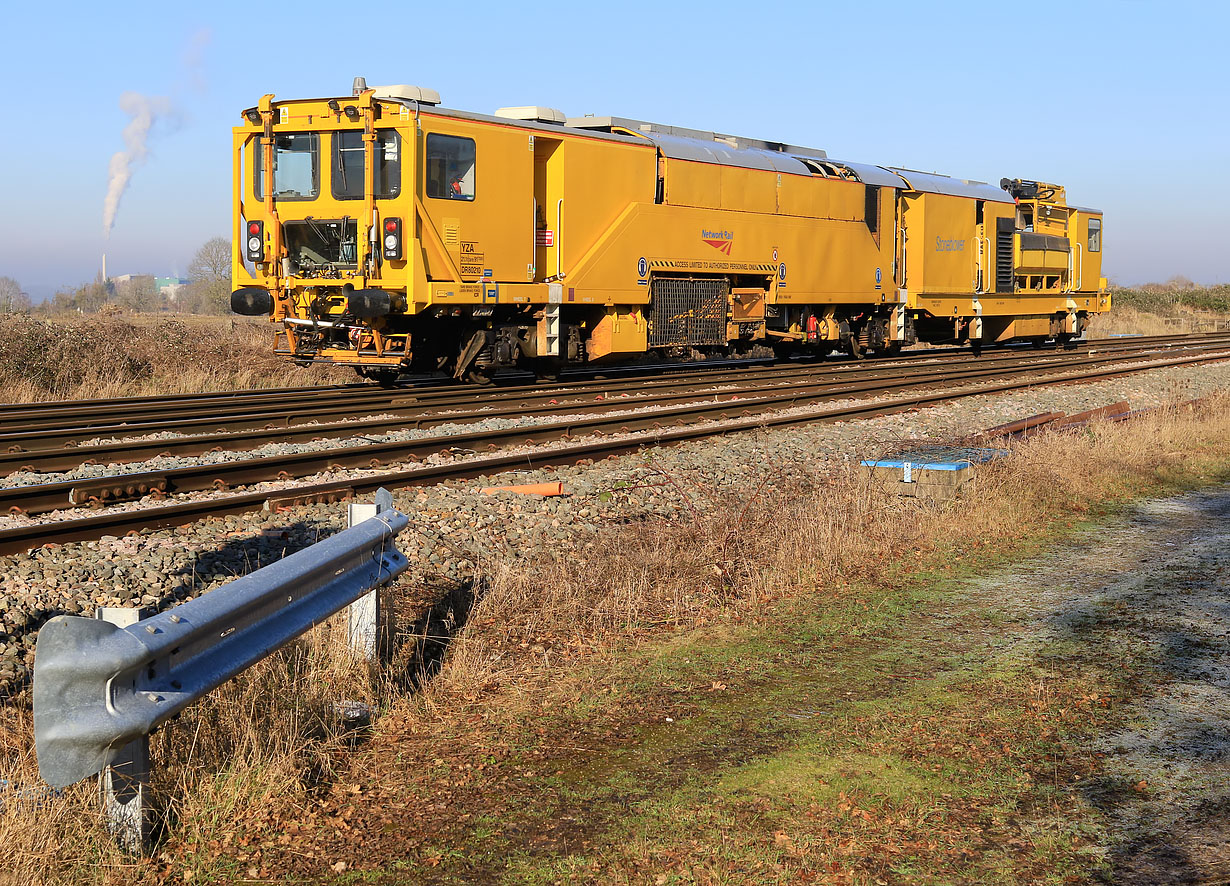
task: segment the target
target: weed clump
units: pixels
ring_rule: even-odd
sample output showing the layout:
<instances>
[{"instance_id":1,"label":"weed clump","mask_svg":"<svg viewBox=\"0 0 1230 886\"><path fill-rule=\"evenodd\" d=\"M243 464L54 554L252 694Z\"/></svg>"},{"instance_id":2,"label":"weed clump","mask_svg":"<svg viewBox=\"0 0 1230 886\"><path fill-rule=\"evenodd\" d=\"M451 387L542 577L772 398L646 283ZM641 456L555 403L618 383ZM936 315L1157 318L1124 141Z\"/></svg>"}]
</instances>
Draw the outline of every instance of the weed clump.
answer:
<instances>
[{"instance_id":1,"label":"weed clump","mask_svg":"<svg viewBox=\"0 0 1230 886\"><path fill-rule=\"evenodd\" d=\"M152 315L127 315L121 312L115 314L49 319L20 315L0 315L0 401L31 402L60 399L82 399L313 384L328 381L351 380L352 376L337 370L295 367L272 353L272 334L268 325L237 318L190 317L182 319Z\"/></svg>"}]
</instances>

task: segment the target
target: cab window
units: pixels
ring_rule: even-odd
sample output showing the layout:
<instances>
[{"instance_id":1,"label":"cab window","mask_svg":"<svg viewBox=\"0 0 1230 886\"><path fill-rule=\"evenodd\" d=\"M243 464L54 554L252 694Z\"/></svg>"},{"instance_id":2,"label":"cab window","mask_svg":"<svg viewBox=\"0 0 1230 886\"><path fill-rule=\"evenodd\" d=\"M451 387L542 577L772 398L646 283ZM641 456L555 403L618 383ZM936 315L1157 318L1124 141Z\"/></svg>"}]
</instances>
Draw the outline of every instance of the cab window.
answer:
<instances>
[{"instance_id":1,"label":"cab window","mask_svg":"<svg viewBox=\"0 0 1230 886\"><path fill-rule=\"evenodd\" d=\"M318 133L290 133L274 135L273 180L273 196L279 200L310 200L318 197L320 180L319 139ZM264 199L264 150L258 139L255 144L254 181L254 194L259 199Z\"/></svg>"},{"instance_id":2,"label":"cab window","mask_svg":"<svg viewBox=\"0 0 1230 886\"><path fill-rule=\"evenodd\" d=\"M1092 253L1101 251L1101 231L1102 223L1101 219L1095 218L1090 218L1088 224L1088 251Z\"/></svg>"},{"instance_id":3,"label":"cab window","mask_svg":"<svg viewBox=\"0 0 1230 886\"><path fill-rule=\"evenodd\" d=\"M360 199L364 198L365 176L364 162L365 152L362 131L337 131L333 136L331 191L334 198L341 200ZM400 135L394 130L377 130L374 149L375 159L374 183L376 199L386 199L398 196L400 192L401 169L400 160Z\"/></svg>"},{"instance_id":4,"label":"cab window","mask_svg":"<svg viewBox=\"0 0 1230 886\"><path fill-rule=\"evenodd\" d=\"M428 198L455 199L471 201L475 198L475 143L472 139L436 134L429 134L426 141L426 190Z\"/></svg>"}]
</instances>

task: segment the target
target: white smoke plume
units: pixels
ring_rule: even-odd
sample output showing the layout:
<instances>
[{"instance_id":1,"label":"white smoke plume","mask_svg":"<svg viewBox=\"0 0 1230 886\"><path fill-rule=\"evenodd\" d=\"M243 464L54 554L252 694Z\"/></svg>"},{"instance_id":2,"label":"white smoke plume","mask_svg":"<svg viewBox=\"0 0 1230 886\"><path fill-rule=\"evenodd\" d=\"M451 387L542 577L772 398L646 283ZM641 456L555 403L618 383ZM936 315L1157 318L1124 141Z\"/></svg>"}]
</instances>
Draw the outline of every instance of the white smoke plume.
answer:
<instances>
[{"instance_id":1,"label":"white smoke plume","mask_svg":"<svg viewBox=\"0 0 1230 886\"><path fill-rule=\"evenodd\" d=\"M151 130L157 121L172 114L174 106L168 97L148 96L129 91L122 94L119 103L121 108L131 119L124 129L122 135L126 147L112 156L109 167L109 181L103 209L103 222L104 236L108 238L114 224L120 201L130 181L134 167L143 162L148 155L148 141Z\"/></svg>"},{"instance_id":2,"label":"white smoke plume","mask_svg":"<svg viewBox=\"0 0 1230 886\"><path fill-rule=\"evenodd\" d=\"M202 93L207 92L207 84L205 76L205 60L206 52L212 41L212 31L208 28L199 28L190 38L181 58L188 87L195 92Z\"/></svg>"}]
</instances>

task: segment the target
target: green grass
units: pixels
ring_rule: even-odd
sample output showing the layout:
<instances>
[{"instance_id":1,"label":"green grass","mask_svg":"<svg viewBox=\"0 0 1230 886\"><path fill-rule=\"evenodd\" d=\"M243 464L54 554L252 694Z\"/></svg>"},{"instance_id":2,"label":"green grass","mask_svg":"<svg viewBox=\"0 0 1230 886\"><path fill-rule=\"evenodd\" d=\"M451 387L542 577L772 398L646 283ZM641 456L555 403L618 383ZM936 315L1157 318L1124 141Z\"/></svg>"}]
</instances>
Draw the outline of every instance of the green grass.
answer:
<instances>
[{"instance_id":1,"label":"green grass","mask_svg":"<svg viewBox=\"0 0 1230 886\"><path fill-rule=\"evenodd\" d=\"M421 851L419 875L460 881L479 872L513 883L639 880L645 870L679 883L791 882L811 871L870 883L887 876L941 882L1042 877L1038 882L1057 882L1090 866L1078 824L1060 821L1040 831L1001 823L1051 801L1055 788L1021 776L1033 759L1063 756L1056 734L1037 729L1016 689L1038 679L1032 663L976 655L957 637L943 637L942 625L957 614L969 629L1002 630L1005 616L963 596L959 579L921 577L893 592L859 587L856 599L794 600L765 612L751 625L694 633L629 653L604 680L624 687L614 701L609 694L585 696L552 713L553 731L564 733L629 722L629 704L641 718L626 741L596 745L597 752L574 761L552 756L544 774L522 783L535 798L458 836L464 855L434 844ZM591 846L537 848L523 838L563 820L581 820ZM544 743L529 730L512 737L504 771L545 768L532 754ZM1011 736L1011 749L987 740L986 733ZM916 741L920 723L924 734L937 741Z\"/></svg>"}]
</instances>

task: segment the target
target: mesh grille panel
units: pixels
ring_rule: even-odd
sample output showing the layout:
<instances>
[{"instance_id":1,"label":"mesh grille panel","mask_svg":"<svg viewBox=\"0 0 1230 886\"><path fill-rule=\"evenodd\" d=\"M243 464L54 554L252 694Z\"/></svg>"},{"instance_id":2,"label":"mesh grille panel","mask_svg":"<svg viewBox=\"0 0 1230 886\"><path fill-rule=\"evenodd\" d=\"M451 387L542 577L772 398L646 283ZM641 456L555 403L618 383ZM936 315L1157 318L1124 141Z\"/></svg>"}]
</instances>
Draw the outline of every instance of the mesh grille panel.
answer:
<instances>
[{"instance_id":1,"label":"mesh grille panel","mask_svg":"<svg viewBox=\"0 0 1230 886\"><path fill-rule=\"evenodd\" d=\"M719 345L727 343L726 332L728 285L726 280L704 279L655 278L651 285L651 310L648 315L648 346L663 347L689 345Z\"/></svg>"}]
</instances>

